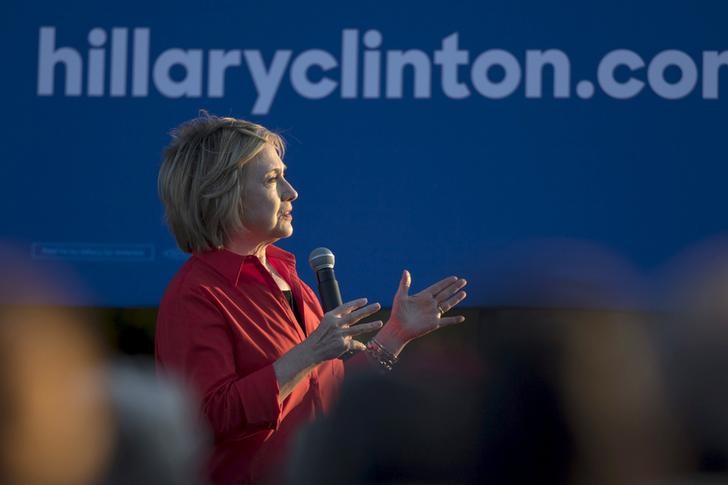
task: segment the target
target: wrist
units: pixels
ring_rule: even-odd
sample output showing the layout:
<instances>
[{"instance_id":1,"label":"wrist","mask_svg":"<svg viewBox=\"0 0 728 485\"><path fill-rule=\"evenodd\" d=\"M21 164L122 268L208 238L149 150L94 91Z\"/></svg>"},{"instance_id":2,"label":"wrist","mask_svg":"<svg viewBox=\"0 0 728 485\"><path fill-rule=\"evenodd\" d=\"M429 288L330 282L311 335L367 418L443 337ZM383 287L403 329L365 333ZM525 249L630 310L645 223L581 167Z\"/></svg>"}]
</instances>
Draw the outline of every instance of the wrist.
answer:
<instances>
[{"instance_id":1,"label":"wrist","mask_svg":"<svg viewBox=\"0 0 728 485\"><path fill-rule=\"evenodd\" d=\"M378 343L394 356L397 357L411 339L407 339L396 324L397 323L390 320L374 337Z\"/></svg>"},{"instance_id":2,"label":"wrist","mask_svg":"<svg viewBox=\"0 0 728 485\"><path fill-rule=\"evenodd\" d=\"M308 340L304 340L304 341L294 348L298 354L298 358L302 365L302 366L306 368L318 365L322 360L318 356Z\"/></svg>"},{"instance_id":3,"label":"wrist","mask_svg":"<svg viewBox=\"0 0 728 485\"><path fill-rule=\"evenodd\" d=\"M378 367L380 371L387 372L391 372L398 362L398 357L389 352L384 346L379 343L376 337L374 337L368 342L367 347L366 354L373 363Z\"/></svg>"}]
</instances>

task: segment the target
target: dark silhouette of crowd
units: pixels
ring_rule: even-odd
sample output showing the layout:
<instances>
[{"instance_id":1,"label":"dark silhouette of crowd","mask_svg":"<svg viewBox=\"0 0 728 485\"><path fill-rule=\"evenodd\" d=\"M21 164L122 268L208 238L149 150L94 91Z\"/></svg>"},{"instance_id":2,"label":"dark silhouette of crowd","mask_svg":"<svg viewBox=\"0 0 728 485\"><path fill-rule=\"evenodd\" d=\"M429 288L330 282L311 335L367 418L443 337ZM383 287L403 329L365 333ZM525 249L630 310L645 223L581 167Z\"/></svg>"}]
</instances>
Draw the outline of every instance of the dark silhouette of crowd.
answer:
<instances>
[{"instance_id":1,"label":"dark silhouette of crowd","mask_svg":"<svg viewBox=\"0 0 728 485\"><path fill-rule=\"evenodd\" d=\"M728 477L728 399L723 377L728 364L728 244L718 241L697 249L675 263L662 296L667 305L655 311L560 308L501 308L470 310L464 333L450 332L408 349L409 357L389 374L362 372L347 377L335 409L299 432L284 475L287 484L450 483L633 484L718 483ZM103 344L88 313L48 302L64 291L65 275L41 275L17 263L17 252L3 248L0 321L0 480L1 484L205 484L204 462L211 442L197 413L195 398L178 383L157 377L148 361L125 358Z\"/></svg>"}]
</instances>

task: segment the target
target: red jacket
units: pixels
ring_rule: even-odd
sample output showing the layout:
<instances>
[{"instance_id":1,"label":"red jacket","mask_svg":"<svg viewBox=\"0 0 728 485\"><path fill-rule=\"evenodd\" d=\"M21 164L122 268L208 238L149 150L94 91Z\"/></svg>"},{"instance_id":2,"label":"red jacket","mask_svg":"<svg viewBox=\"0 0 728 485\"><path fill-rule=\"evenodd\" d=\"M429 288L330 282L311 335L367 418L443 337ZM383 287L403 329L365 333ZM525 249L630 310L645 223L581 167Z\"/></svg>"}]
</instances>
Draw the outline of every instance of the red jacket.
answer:
<instances>
[{"instance_id":1,"label":"red jacket","mask_svg":"<svg viewBox=\"0 0 728 485\"><path fill-rule=\"evenodd\" d=\"M158 368L166 372L175 372L188 381L201 398L202 411L214 433L214 448L210 463L211 482L220 484L251 483L268 480L277 472L281 472L287 446L293 433L302 425L329 409L343 379L344 367L340 359L329 360L319 365L302 380L288 397L279 404L279 390L272 363L306 338L286 299L269 273L255 256L240 256L224 249L192 255L170 283L160 304L156 330L156 360ZM315 293L297 276L294 255L270 245L267 250L267 260L290 286L308 336L317 326L323 313Z\"/></svg>"}]
</instances>

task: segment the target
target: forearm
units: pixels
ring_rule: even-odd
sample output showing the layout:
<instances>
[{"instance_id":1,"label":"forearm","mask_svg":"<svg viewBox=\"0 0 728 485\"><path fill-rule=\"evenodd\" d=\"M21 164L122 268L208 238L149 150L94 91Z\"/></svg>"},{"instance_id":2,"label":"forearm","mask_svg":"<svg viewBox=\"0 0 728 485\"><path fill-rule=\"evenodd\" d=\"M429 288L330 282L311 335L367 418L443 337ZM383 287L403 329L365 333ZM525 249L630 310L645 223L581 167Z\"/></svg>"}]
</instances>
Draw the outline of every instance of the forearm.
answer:
<instances>
[{"instance_id":1,"label":"forearm","mask_svg":"<svg viewBox=\"0 0 728 485\"><path fill-rule=\"evenodd\" d=\"M274 370L279 388L279 402L282 402L293 390L298 384L318 363L304 344L299 344L290 350L273 363Z\"/></svg>"}]
</instances>

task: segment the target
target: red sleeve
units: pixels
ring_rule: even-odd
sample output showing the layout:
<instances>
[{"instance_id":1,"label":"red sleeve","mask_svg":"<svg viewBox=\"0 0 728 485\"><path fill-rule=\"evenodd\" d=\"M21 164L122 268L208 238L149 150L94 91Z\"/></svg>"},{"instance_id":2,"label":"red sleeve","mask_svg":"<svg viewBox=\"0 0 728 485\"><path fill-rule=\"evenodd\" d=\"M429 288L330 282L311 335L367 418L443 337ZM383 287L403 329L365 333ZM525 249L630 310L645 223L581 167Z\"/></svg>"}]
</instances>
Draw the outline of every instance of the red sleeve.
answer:
<instances>
[{"instance_id":1,"label":"red sleeve","mask_svg":"<svg viewBox=\"0 0 728 485\"><path fill-rule=\"evenodd\" d=\"M202 294L179 295L168 305L160 306L157 334L157 360L161 367L183 373L183 377L192 384L201 397L202 409L218 439L233 436L245 435L265 429L276 430L283 416L282 409L279 403L279 389L272 362L243 376L237 374L234 356L233 336L229 325L219 309Z\"/></svg>"}]
</instances>

